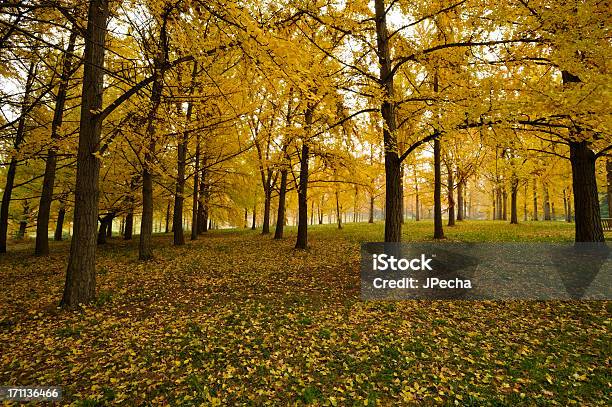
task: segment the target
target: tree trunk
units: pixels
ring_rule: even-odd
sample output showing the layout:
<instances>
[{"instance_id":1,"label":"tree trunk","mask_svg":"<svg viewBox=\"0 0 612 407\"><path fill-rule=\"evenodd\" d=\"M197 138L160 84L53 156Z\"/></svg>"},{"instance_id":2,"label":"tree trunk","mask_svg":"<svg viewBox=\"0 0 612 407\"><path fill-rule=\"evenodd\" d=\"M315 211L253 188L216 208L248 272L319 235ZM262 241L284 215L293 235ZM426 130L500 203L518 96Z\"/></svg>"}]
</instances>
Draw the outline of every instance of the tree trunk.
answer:
<instances>
[{"instance_id":1,"label":"tree trunk","mask_svg":"<svg viewBox=\"0 0 612 407\"><path fill-rule=\"evenodd\" d=\"M538 221L538 207L537 186L537 179L534 178L533 183L533 215L532 220L534 221Z\"/></svg>"},{"instance_id":2,"label":"tree trunk","mask_svg":"<svg viewBox=\"0 0 612 407\"><path fill-rule=\"evenodd\" d=\"M307 200L309 169L309 142L310 132L313 121L314 107L309 103L305 111L305 136L302 142L300 161L300 172L298 188L298 228L295 249L306 249L308 246L308 226L307 222L308 216L308 205Z\"/></svg>"},{"instance_id":3,"label":"tree trunk","mask_svg":"<svg viewBox=\"0 0 612 407\"><path fill-rule=\"evenodd\" d=\"M519 183L517 176L513 174L511 180L511 209L510 224L518 224L518 210L517 203Z\"/></svg>"},{"instance_id":4,"label":"tree trunk","mask_svg":"<svg viewBox=\"0 0 612 407\"><path fill-rule=\"evenodd\" d=\"M400 163L400 172L399 176L400 180L399 192L400 196L400 207L401 223L403 224L405 221L404 217L405 215L404 194L404 186L403 182L404 178L404 167L402 163Z\"/></svg>"},{"instance_id":5,"label":"tree trunk","mask_svg":"<svg viewBox=\"0 0 612 407\"><path fill-rule=\"evenodd\" d=\"M150 153L147 151L144 164L145 166L142 173L142 178L143 182L142 189L142 212L140 229L139 252L139 260L148 260L153 257L152 244L153 222L153 185L152 174L149 168L149 164L153 159Z\"/></svg>"},{"instance_id":6,"label":"tree trunk","mask_svg":"<svg viewBox=\"0 0 612 407\"><path fill-rule=\"evenodd\" d=\"M375 17L377 40L377 47L380 66L380 81L384 95L384 100L380 108L385 125L383 129L385 169L385 242L400 242L402 229L400 160L398 155L397 130L395 113L394 90L394 74L392 70L392 61L390 56L389 35L386 22L387 11L384 0L375 0Z\"/></svg>"},{"instance_id":7,"label":"tree trunk","mask_svg":"<svg viewBox=\"0 0 612 407\"><path fill-rule=\"evenodd\" d=\"M337 227L338 229L342 229L342 217L341 210L339 202L339 193L336 189L335 193L336 209L336 215Z\"/></svg>"},{"instance_id":8,"label":"tree trunk","mask_svg":"<svg viewBox=\"0 0 612 407\"><path fill-rule=\"evenodd\" d=\"M198 131L196 142L196 150L194 160L195 160L194 181L193 185L192 206L191 233L190 240L197 240L198 234L198 213L199 191L200 161L200 135Z\"/></svg>"},{"instance_id":9,"label":"tree trunk","mask_svg":"<svg viewBox=\"0 0 612 407\"><path fill-rule=\"evenodd\" d=\"M185 239L182 220L183 218L183 211L185 184L185 175L187 148L187 140L188 140L186 132L183 132L181 139L177 147L177 180L175 188L175 193L173 217L173 244L179 246L185 244ZM190 102L188 107L187 120L188 122L189 120L192 103ZM170 220L168 215L166 223ZM168 233L168 228L166 225L166 233ZM168 213L170 207L168 203Z\"/></svg>"},{"instance_id":10,"label":"tree trunk","mask_svg":"<svg viewBox=\"0 0 612 407\"><path fill-rule=\"evenodd\" d=\"M544 209L543 207L544 213L544 220L546 221L550 221L551 219L551 209L550 205L549 196L548 185L544 182L543 189L543 201Z\"/></svg>"},{"instance_id":11,"label":"tree trunk","mask_svg":"<svg viewBox=\"0 0 612 407\"><path fill-rule=\"evenodd\" d=\"M124 240L131 240L133 236L133 208L132 206L126 216L124 230Z\"/></svg>"},{"instance_id":12,"label":"tree trunk","mask_svg":"<svg viewBox=\"0 0 612 407\"><path fill-rule=\"evenodd\" d=\"M505 183L504 183L502 187L502 201L503 209L502 218L505 222L507 219L507 191Z\"/></svg>"},{"instance_id":13,"label":"tree trunk","mask_svg":"<svg viewBox=\"0 0 612 407\"><path fill-rule=\"evenodd\" d=\"M464 185L464 181L460 180L459 180L457 184L457 221L463 221L464 219Z\"/></svg>"},{"instance_id":14,"label":"tree trunk","mask_svg":"<svg viewBox=\"0 0 612 407\"><path fill-rule=\"evenodd\" d=\"M444 235L442 219L441 187L441 147L439 138L434 139L434 239L444 239Z\"/></svg>"},{"instance_id":15,"label":"tree trunk","mask_svg":"<svg viewBox=\"0 0 612 407\"><path fill-rule=\"evenodd\" d=\"M571 204L572 200L571 193L572 192L568 191L567 203L567 207L568 213L567 222L571 223L573 219L572 218L572 208Z\"/></svg>"},{"instance_id":16,"label":"tree trunk","mask_svg":"<svg viewBox=\"0 0 612 407\"><path fill-rule=\"evenodd\" d=\"M266 185L264 192L264 212L263 217L262 234L265 235L270 233L270 219L271 197L271 185Z\"/></svg>"},{"instance_id":17,"label":"tree trunk","mask_svg":"<svg viewBox=\"0 0 612 407\"><path fill-rule=\"evenodd\" d=\"M564 219L567 222L569 222L568 207L568 201L566 193L566 189L564 187L563 192Z\"/></svg>"},{"instance_id":18,"label":"tree trunk","mask_svg":"<svg viewBox=\"0 0 612 407\"><path fill-rule=\"evenodd\" d=\"M279 195L277 215L276 225L275 230L274 239L282 239L283 235L285 219L286 190L288 169L284 167L281 171L281 177Z\"/></svg>"},{"instance_id":19,"label":"tree trunk","mask_svg":"<svg viewBox=\"0 0 612 407\"><path fill-rule=\"evenodd\" d=\"M7 249L8 226L9 216L9 208L13 190L18 161L14 154L12 155L6 175L6 179L5 186L3 191L0 209L0 253L6 253ZM21 113L18 122L18 126L13 143L13 147L16 153L25 139L27 113L31 90L32 90L35 73L35 65L32 61L30 65L26 81L21 109Z\"/></svg>"},{"instance_id":20,"label":"tree trunk","mask_svg":"<svg viewBox=\"0 0 612 407\"><path fill-rule=\"evenodd\" d=\"M373 192L370 196L369 212L369 216L368 223L373 223L374 221L374 206L375 200Z\"/></svg>"},{"instance_id":21,"label":"tree trunk","mask_svg":"<svg viewBox=\"0 0 612 407\"><path fill-rule=\"evenodd\" d=\"M115 215L113 214L110 218L107 223L106 230L106 237L108 238L112 238L112 226L114 218Z\"/></svg>"},{"instance_id":22,"label":"tree trunk","mask_svg":"<svg viewBox=\"0 0 612 407\"><path fill-rule=\"evenodd\" d=\"M608 217L612 219L612 159L608 158L607 157L606 164L606 171L607 177L606 175L607 183L607 193L608 213Z\"/></svg>"},{"instance_id":23,"label":"tree trunk","mask_svg":"<svg viewBox=\"0 0 612 407\"><path fill-rule=\"evenodd\" d=\"M100 219L100 225L98 231L97 240L97 244L100 245L105 244L107 240L105 238L110 237L108 232L111 227L114 217L114 213L107 213L104 217Z\"/></svg>"},{"instance_id":24,"label":"tree trunk","mask_svg":"<svg viewBox=\"0 0 612 407\"><path fill-rule=\"evenodd\" d=\"M63 237L63 225L65 217L66 209L64 204L61 200L60 203L60 207L58 213L58 214L54 236L54 240L57 241L62 241Z\"/></svg>"},{"instance_id":25,"label":"tree trunk","mask_svg":"<svg viewBox=\"0 0 612 407\"><path fill-rule=\"evenodd\" d=\"M524 190L524 208L523 206L524 212L524 222L527 222L528 220L528 185L527 181L525 181Z\"/></svg>"},{"instance_id":26,"label":"tree trunk","mask_svg":"<svg viewBox=\"0 0 612 407\"><path fill-rule=\"evenodd\" d=\"M29 215L30 210L28 200L24 201L22 218L21 219L19 223L19 227L17 235L18 240L19 239L24 239L27 228Z\"/></svg>"},{"instance_id":27,"label":"tree trunk","mask_svg":"<svg viewBox=\"0 0 612 407\"><path fill-rule=\"evenodd\" d=\"M448 210L448 221L447 226L455 226L455 204L453 190L454 192L454 181L452 169L450 165L447 168L447 188Z\"/></svg>"},{"instance_id":28,"label":"tree trunk","mask_svg":"<svg viewBox=\"0 0 612 407\"><path fill-rule=\"evenodd\" d=\"M418 180L416 172L416 167L415 165L414 172L415 192L415 219L416 221L420 221L421 214L420 205L419 187Z\"/></svg>"},{"instance_id":29,"label":"tree trunk","mask_svg":"<svg viewBox=\"0 0 612 407\"><path fill-rule=\"evenodd\" d=\"M252 224L251 229L254 230L256 229L256 204L254 204L253 211L252 220Z\"/></svg>"},{"instance_id":30,"label":"tree trunk","mask_svg":"<svg viewBox=\"0 0 612 407\"><path fill-rule=\"evenodd\" d=\"M104 68L104 57L107 19L109 13L108 0L91 0L89 4L87 30L85 38L84 65L77 163L73 231L65 285L61 305L65 308L75 307L82 303L89 303L95 296L95 272L96 232L98 215L99 181L100 161L94 154L98 151L101 133L102 117L97 113L102 107Z\"/></svg>"},{"instance_id":31,"label":"tree trunk","mask_svg":"<svg viewBox=\"0 0 612 407\"><path fill-rule=\"evenodd\" d=\"M198 206L197 211L197 233L202 234L208 231L209 227L208 223L209 219L209 211L208 207L209 201L209 181L207 164L208 158L206 154L202 154L201 166L199 184Z\"/></svg>"},{"instance_id":32,"label":"tree trunk","mask_svg":"<svg viewBox=\"0 0 612 407\"><path fill-rule=\"evenodd\" d=\"M581 142L570 142L570 159L572 171L573 188L575 215L575 242L604 242L604 236L602 227L596 179L595 163L596 159L594 152L590 149L586 141Z\"/></svg>"},{"instance_id":33,"label":"tree trunk","mask_svg":"<svg viewBox=\"0 0 612 407\"><path fill-rule=\"evenodd\" d=\"M69 40L64 59L58 92L56 98L53 118L51 128L51 140L52 146L49 148L45 162L45 168L36 226L36 232L35 255L40 256L45 256L49 254L48 233L51 204L53 199L53 193L55 178L57 158L55 143L60 137L59 130L62 124L69 78L71 74L73 56L77 34L76 29L73 29L70 35Z\"/></svg>"}]
</instances>

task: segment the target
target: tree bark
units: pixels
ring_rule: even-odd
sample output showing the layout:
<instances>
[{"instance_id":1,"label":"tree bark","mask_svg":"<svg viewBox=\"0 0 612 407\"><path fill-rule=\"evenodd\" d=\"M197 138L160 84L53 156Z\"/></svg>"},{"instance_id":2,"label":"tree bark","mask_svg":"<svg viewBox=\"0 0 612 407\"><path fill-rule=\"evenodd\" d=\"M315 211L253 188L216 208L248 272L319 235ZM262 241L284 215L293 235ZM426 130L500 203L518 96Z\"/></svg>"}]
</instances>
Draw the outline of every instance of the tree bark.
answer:
<instances>
[{"instance_id":1,"label":"tree bark","mask_svg":"<svg viewBox=\"0 0 612 407\"><path fill-rule=\"evenodd\" d=\"M70 35L68 44L64 58L58 91L56 98L54 110L54 115L51 127L51 146L48 150L47 157L45 161L45 170L43 178L42 190L39 205L36 228L35 256L45 256L49 254L49 238L48 234L50 213L55 179L57 159L57 149L54 145L55 141L60 138L59 131L63 121L63 116L66 99L69 78L71 74L73 56L77 34L76 29L73 29Z\"/></svg>"},{"instance_id":2,"label":"tree bark","mask_svg":"<svg viewBox=\"0 0 612 407\"><path fill-rule=\"evenodd\" d=\"M194 160L195 160L194 165L195 165L194 174L192 202L192 208L191 231L190 240L197 240L198 236L198 209L199 195L200 157L200 135L198 131L196 142L196 148Z\"/></svg>"},{"instance_id":3,"label":"tree bark","mask_svg":"<svg viewBox=\"0 0 612 407\"><path fill-rule=\"evenodd\" d=\"M107 222L106 231L106 237L108 238L112 238L112 226L115 215L113 214L109 219Z\"/></svg>"},{"instance_id":4,"label":"tree bark","mask_svg":"<svg viewBox=\"0 0 612 407\"><path fill-rule=\"evenodd\" d=\"M447 226L455 226L455 207L454 192L453 194L454 188L454 179L452 170L452 166L448 165L447 168L447 188L448 210L448 221Z\"/></svg>"},{"instance_id":5,"label":"tree bark","mask_svg":"<svg viewBox=\"0 0 612 407\"><path fill-rule=\"evenodd\" d=\"M336 189L335 193L336 211L336 215L337 227L338 229L342 229L342 217L341 210L339 202L339 193Z\"/></svg>"},{"instance_id":6,"label":"tree bark","mask_svg":"<svg viewBox=\"0 0 612 407\"><path fill-rule=\"evenodd\" d=\"M537 185L537 179L534 178L533 183L533 215L532 220L534 221L538 221L538 206Z\"/></svg>"},{"instance_id":7,"label":"tree bark","mask_svg":"<svg viewBox=\"0 0 612 407\"><path fill-rule=\"evenodd\" d=\"M302 144L300 160L300 175L298 189L298 225L297 238L295 248L298 249L306 249L308 246L308 233L307 229L308 209L307 196L308 188L309 166L309 142L310 132L313 121L314 107L309 104L305 111L305 136L302 141Z\"/></svg>"},{"instance_id":8,"label":"tree bark","mask_svg":"<svg viewBox=\"0 0 612 407\"><path fill-rule=\"evenodd\" d=\"M54 240L57 241L62 241L63 237L63 227L65 216L66 210L64 202L60 201L60 208L59 208L55 231L54 236Z\"/></svg>"},{"instance_id":9,"label":"tree bark","mask_svg":"<svg viewBox=\"0 0 612 407\"><path fill-rule=\"evenodd\" d=\"M22 218L21 219L19 223L19 227L17 235L18 240L19 239L24 239L27 228L30 210L28 200L24 201Z\"/></svg>"},{"instance_id":10,"label":"tree bark","mask_svg":"<svg viewBox=\"0 0 612 407\"><path fill-rule=\"evenodd\" d=\"M441 188L441 147L439 138L434 139L434 239L445 239L443 228L442 217Z\"/></svg>"},{"instance_id":11,"label":"tree bark","mask_svg":"<svg viewBox=\"0 0 612 407\"><path fill-rule=\"evenodd\" d=\"M608 218L612 218L612 159L608 158L607 157L606 164L606 169L607 191L608 214Z\"/></svg>"},{"instance_id":12,"label":"tree bark","mask_svg":"<svg viewBox=\"0 0 612 407\"><path fill-rule=\"evenodd\" d=\"M263 217L262 234L265 235L270 233L270 218L271 198L272 188L269 179L265 185L264 192L264 212ZM270 171L268 171L268 177L271 177Z\"/></svg>"},{"instance_id":13,"label":"tree bark","mask_svg":"<svg viewBox=\"0 0 612 407\"><path fill-rule=\"evenodd\" d=\"M526 222L528 221L528 185L527 181L525 181L524 190L524 208L523 206L524 211L524 215L523 219L525 223Z\"/></svg>"},{"instance_id":14,"label":"tree bark","mask_svg":"<svg viewBox=\"0 0 612 407\"><path fill-rule=\"evenodd\" d=\"M502 218L505 222L507 219L507 191L505 183L504 183L502 187L502 192L501 197L502 195L502 210L503 210L502 214Z\"/></svg>"},{"instance_id":15,"label":"tree bark","mask_svg":"<svg viewBox=\"0 0 612 407\"><path fill-rule=\"evenodd\" d=\"M133 208L132 206L126 216L124 230L124 240L131 240L133 236Z\"/></svg>"},{"instance_id":16,"label":"tree bark","mask_svg":"<svg viewBox=\"0 0 612 407\"><path fill-rule=\"evenodd\" d=\"M64 290L61 305L65 308L71 308L90 301L95 297L95 272L96 232L98 216L99 180L100 161L94 154L98 151L101 133L102 117L97 113L102 107L104 68L104 57L107 19L109 13L108 0L91 0L89 4L87 30L85 38L84 65L77 164L73 232Z\"/></svg>"},{"instance_id":17,"label":"tree bark","mask_svg":"<svg viewBox=\"0 0 612 407\"><path fill-rule=\"evenodd\" d=\"M544 182L543 189L543 202L544 208L543 206L544 214L544 220L546 221L550 221L551 219L551 211L549 197L548 185Z\"/></svg>"},{"instance_id":18,"label":"tree bark","mask_svg":"<svg viewBox=\"0 0 612 407\"><path fill-rule=\"evenodd\" d=\"M602 227L596 179L595 163L596 159L595 154L589 147L586 141L580 142L570 142L570 159L572 171L573 188L575 215L575 242L603 242L605 241Z\"/></svg>"},{"instance_id":19,"label":"tree bark","mask_svg":"<svg viewBox=\"0 0 612 407\"><path fill-rule=\"evenodd\" d=\"M256 204L254 204L253 211L252 220L252 224L251 229L254 230L256 229Z\"/></svg>"},{"instance_id":20,"label":"tree bark","mask_svg":"<svg viewBox=\"0 0 612 407\"><path fill-rule=\"evenodd\" d=\"M457 221L463 221L464 219L464 183L465 182L460 179L459 178L457 185Z\"/></svg>"},{"instance_id":21,"label":"tree bark","mask_svg":"<svg viewBox=\"0 0 612 407\"><path fill-rule=\"evenodd\" d=\"M9 208L12 195L17 168L18 159L12 154L6 176L5 186L3 191L0 209L0 253L6 253L7 249L8 226L9 216ZM35 73L35 65L32 61L29 68L25 86L24 93L19 120L13 144L13 149L17 152L25 138L27 113L29 100L33 85Z\"/></svg>"},{"instance_id":22,"label":"tree bark","mask_svg":"<svg viewBox=\"0 0 612 407\"><path fill-rule=\"evenodd\" d=\"M284 167L281 171L281 175L279 195L277 215L276 225L275 230L274 239L282 239L283 235L285 220L285 210L286 192L288 169Z\"/></svg>"},{"instance_id":23,"label":"tree bark","mask_svg":"<svg viewBox=\"0 0 612 407\"><path fill-rule=\"evenodd\" d=\"M511 180L511 209L510 224L518 224L518 208L517 203L519 183L517 176L513 174Z\"/></svg>"},{"instance_id":24,"label":"tree bark","mask_svg":"<svg viewBox=\"0 0 612 407\"><path fill-rule=\"evenodd\" d=\"M384 95L384 100L381 106L381 112L385 124L383 128L385 171L385 242L400 242L402 229L400 160L398 154L397 131L394 96L394 75L392 71L392 61L390 56L389 35L387 28L386 19L387 12L384 0L375 0L375 16L378 54L380 67L380 82Z\"/></svg>"}]
</instances>

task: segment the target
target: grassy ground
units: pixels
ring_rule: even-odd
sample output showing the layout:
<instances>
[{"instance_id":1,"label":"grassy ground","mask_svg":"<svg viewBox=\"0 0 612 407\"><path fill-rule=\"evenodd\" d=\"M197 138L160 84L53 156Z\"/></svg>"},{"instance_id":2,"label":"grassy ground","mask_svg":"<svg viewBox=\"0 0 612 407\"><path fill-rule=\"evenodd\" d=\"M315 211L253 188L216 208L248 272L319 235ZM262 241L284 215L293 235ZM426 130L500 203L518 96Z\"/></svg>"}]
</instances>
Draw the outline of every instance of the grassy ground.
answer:
<instances>
[{"instance_id":1,"label":"grassy ground","mask_svg":"<svg viewBox=\"0 0 612 407\"><path fill-rule=\"evenodd\" d=\"M384 225L357 224L338 232L333 224L311 227L309 252L293 251L295 228L288 228L286 240L276 241L249 230L215 231L181 248L171 246L171 236L156 236L156 259L146 263L136 261L136 243L113 239L98 252L98 301L81 312L67 312L56 309L62 290L68 247L66 243L52 245L52 257L43 259L31 256L31 245L15 246L0 262L0 385L64 385L64 402L84 406L111 404L218 405L389 405L393 404L454 405L610 405L610 302L453 302L449 301L363 302L359 300L359 241L380 241ZM485 221L465 223L445 230L450 240L477 241L572 241L573 227L562 223L528 223L517 226ZM405 240L428 240L432 229L431 222L409 222L404 229Z\"/></svg>"}]
</instances>

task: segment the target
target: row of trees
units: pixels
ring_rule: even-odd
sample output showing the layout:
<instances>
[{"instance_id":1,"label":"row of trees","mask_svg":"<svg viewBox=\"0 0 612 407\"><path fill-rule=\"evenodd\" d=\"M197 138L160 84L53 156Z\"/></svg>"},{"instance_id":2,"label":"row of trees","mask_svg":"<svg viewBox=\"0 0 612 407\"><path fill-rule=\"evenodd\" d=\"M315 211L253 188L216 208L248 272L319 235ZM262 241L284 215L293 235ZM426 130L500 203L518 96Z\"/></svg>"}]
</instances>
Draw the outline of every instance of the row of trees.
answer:
<instances>
[{"instance_id":1,"label":"row of trees","mask_svg":"<svg viewBox=\"0 0 612 407\"><path fill-rule=\"evenodd\" d=\"M308 247L308 223L332 210L340 227L344 212L361 213L364 203L372 221L376 199L384 199L385 241L399 241L405 212L421 218L423 204L433 205L434 237L443 238L442 211L446 211L449 224L489 208L491 218L519 223L519 202L533 207L531 218L551 218L553 205L562 196L564 217L576 220L576 241L603 241L597 184L598 170L612 185L612 167L601 162L611 151L609 103L607 8L598 1L564 2L518 0L492 6L480 0L411 2L375 0L373 4L365 2L292 1L262 5L251 2L215 2L199 0L93 0L87 1L25 0L0 4L0 73L3 77L1 130L5 175L0 220L0 251L6 251L11 211L21 211L20 220L36 213L36 254L48 255L49 226L53 207L58 211L55 238L61 237L65 215L72 212L72 242L62 305L72 307L92 299L95 293L95 247L109 232L115 219L121 219L127 238L131 238L135 214L140 216L139 256L142 261L153 257L152 236L155 213L173 225L174 245L185 244L187 229L193 241L214 222L226 224L262 223L262 232L281 237L289 209L297 213L296 249ZM21 235L28 224L20 221Z\"/></svg>"}]
</instances>

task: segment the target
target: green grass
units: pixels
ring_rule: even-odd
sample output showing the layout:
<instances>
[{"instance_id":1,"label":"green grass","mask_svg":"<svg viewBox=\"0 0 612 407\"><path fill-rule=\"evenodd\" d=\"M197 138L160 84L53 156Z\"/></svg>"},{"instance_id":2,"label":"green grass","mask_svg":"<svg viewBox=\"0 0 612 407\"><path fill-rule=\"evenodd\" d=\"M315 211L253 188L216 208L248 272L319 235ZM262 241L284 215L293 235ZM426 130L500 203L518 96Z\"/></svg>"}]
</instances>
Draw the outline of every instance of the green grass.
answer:
<instances>
[{"instance_id":1,"label":"green grass","mask_svg":"<svg viewBox=\"0 0 612 407\"><path fill-rule=\"evenodd\" d=\"M65 404L86 405L360 405L465 405L484 406L547 405L610 405L610 302L512 301L508 302L438 301L364 302L359 299L359 242L382 240L383 224L347 224L341 231L334 225L317 225L310 228L308 251L294 251L295 227L288 227L285 239L275 240L251 230L215 230L183 247L172 247L170 235L155 235L155 260L145 263L137 262L137 243L113 239L98 251L98 300L80 312L58 311L68 251L68 243L53 245L50 259L30 256L31 246L24 246L0 259L0 371L0 384L49 384L65 386ZM573 226L560 222L537 222L513 225L502 222L470 221L445 230L449 241L572 241ZM433 227L431 221L407 222L403 230L404 241L429 241Z\"/></svg>"}]
</instances>

